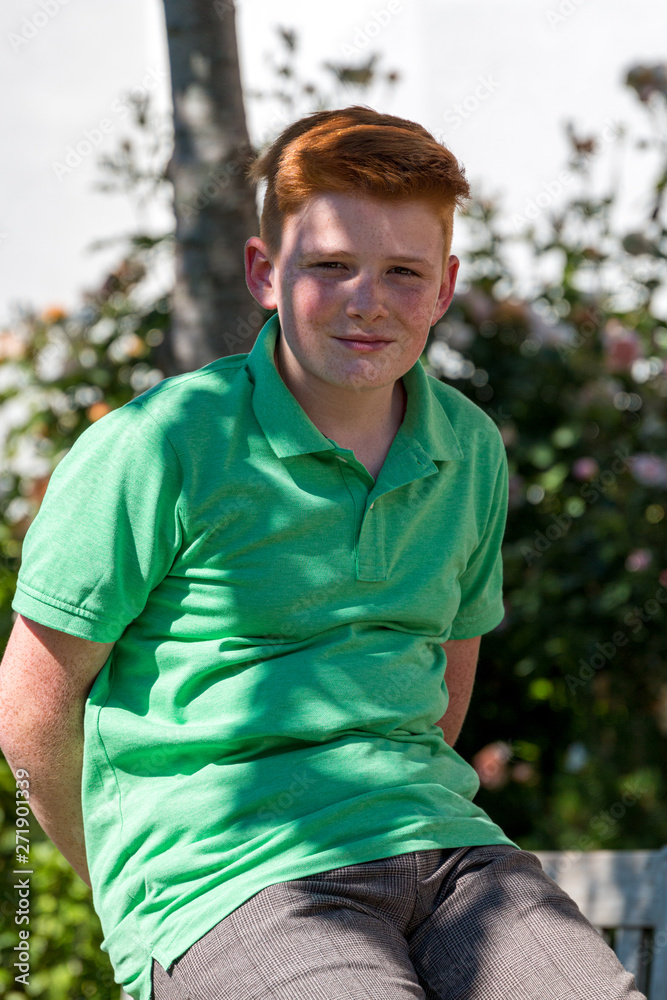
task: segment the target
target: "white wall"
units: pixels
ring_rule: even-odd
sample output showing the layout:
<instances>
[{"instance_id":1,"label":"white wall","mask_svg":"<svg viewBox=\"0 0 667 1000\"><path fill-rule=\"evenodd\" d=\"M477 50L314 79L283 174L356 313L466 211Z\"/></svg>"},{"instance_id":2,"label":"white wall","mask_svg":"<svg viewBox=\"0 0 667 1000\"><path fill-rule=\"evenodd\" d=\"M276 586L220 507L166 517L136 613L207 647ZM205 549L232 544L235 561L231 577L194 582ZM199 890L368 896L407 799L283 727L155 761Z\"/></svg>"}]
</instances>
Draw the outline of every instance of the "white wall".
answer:
<instances>
[{"instance_id":1,"label":"white wall","mask_svg":"<svg viewBox=\"0 0 667 1000\"><path fill-rule=\"evenodd\" d=\"M658 166L656 155L641 157L625 141L614 140L610 122L626 122L635 137L649 133L648 118L621 79L632 63L667 60L666 14L658 0L470 0L337 0L335 7L306 0L237 0L242 73L247 88L273 84L267 54L278 55L275 25L297 28L302 50L301 71L323 82L322 61L363 61L373 48L382 52L381 67L398 70L402 78L397 87L376 89L371 100L378 109L420 121L445 141L461 160L477 192L501 195L508 226L546 186L553 190L568 153L562 125L569 117L579 133L610 135L595 182L601 191L613 183L622 191L618 228L631 228L646 216L645 194ZM94 240L130 231L136 222L128 199L94 192L96 155L113 151L116 139L127 132L119 102L126 90L149 86L165 112L170 106L168 67L161 0L5 0L0 11L0 90L4 96L0 116L3 154L0 162L0 324L7 324L14 304L77 306L82 288L94 288L118 259L116 249L94 254L86 247ZM276 106L246 101L252 138L266 138L277 129ZM84 140L86 131L100 142L71 172L57 177L54 163L63 162L68 148ZM171 223L168 210L148 209L142 221L157 232ZM104 118L108 132L95 133Z\"/></svg>"}]
</instances>

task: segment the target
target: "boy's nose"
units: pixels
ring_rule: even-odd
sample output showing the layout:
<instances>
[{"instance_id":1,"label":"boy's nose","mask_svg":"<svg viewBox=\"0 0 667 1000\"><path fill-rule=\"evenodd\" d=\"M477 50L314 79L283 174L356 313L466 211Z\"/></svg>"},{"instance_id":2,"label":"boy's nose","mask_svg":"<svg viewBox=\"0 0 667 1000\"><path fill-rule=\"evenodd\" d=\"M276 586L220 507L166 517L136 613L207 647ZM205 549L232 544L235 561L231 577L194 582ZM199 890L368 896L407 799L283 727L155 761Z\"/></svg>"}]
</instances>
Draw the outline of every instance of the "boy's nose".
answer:
<instances>
[{"instance_id":1,"label":"boy's nose","mask_svg":"<svg viewBox=\"0 0 667 1000\"><path fill-rule=\"evenodd\" d=\"M367 322L388 316L388 311L384 301L380 284L377 280L370 276L361 276L351 283L348 302L346 308L346 314L352 318L357 318Z\"/></svg>"}]
</instances>

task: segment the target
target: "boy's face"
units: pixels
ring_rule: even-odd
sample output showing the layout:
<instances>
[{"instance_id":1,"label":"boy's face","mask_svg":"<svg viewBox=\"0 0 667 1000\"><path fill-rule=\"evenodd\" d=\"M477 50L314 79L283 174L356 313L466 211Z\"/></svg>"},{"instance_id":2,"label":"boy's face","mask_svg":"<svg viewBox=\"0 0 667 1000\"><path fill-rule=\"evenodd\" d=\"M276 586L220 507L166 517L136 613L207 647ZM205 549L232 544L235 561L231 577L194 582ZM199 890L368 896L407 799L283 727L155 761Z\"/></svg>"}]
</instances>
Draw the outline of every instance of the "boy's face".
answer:
<instances>
[{"instance_id":1,"label":"boy's face","mask_svg":"<svg viewBox=\"0 0 667 1000\"><path fill-rule=\"evenodd\" d=\"M453 295L459 260L451 255L443 266L444 236L438 215L422 200L392 202L355 194L326 193L312 197L298 212L285 218L280 253L271 261L265 244L255 236L246 243L246 271L249 289L264 308L278 310L281 327L280 353L284 368L292 378L321 389L321 382L347 390L375 389L391 385L414 365L424 350L430 327L445 313Z\"/></svg>"}]
</instances>

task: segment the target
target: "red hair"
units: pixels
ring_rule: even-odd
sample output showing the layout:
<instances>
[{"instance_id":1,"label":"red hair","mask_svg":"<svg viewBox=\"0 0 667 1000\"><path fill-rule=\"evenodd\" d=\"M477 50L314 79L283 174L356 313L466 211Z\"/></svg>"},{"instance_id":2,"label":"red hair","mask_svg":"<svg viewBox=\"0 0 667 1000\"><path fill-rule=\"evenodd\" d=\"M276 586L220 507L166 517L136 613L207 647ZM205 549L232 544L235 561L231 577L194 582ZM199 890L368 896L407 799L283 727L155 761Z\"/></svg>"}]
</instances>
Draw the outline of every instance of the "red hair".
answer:
<instances>
[{"instance_id":1,"label":"red hair","mask_svg":"<svg viewBox=\"0 0 667 1000\"><path fill-rule=\"evenodd\" d=\"M324 192L357 193L388 200L420 199L430 203L441 220L445 241L445 264L451 247L454 210L470 197L470 188L463 169L449 149L437 141L424 127L414 122L357 105L342 109L315 112L289 125L248 168L248 177L256 183L266 178L267 185L260 222L260 236L273 258L280 250L284 217L297 212L310 197Z\"/></svg>"}]
</instances>

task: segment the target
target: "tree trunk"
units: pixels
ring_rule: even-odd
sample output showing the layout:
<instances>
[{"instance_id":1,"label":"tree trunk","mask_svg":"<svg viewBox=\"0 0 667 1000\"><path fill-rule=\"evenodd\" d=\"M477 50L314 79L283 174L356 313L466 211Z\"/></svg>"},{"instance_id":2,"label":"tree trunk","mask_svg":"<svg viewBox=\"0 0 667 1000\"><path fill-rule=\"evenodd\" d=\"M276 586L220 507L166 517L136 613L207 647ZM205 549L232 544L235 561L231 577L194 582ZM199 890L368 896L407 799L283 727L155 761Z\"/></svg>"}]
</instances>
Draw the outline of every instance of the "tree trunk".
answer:
<instances>
[{"instance_id":1,"label":"tree trunk","mask_svg":"<svg viewBox=\"0 0 667 1000\"><path fill-rule=\"evenodd\" d=\"M259 233L254 187L245 177L245 168L253 155L246 124L237 49L234 0L164 0L174 112L174 149L166 171L173 185L176 222L176 278L172 302L171 328L159 361L167 376L200 368L218 357L250 351L265 315L246 288L242 250L248 237Z\"/></svg>"}]
</instances>

